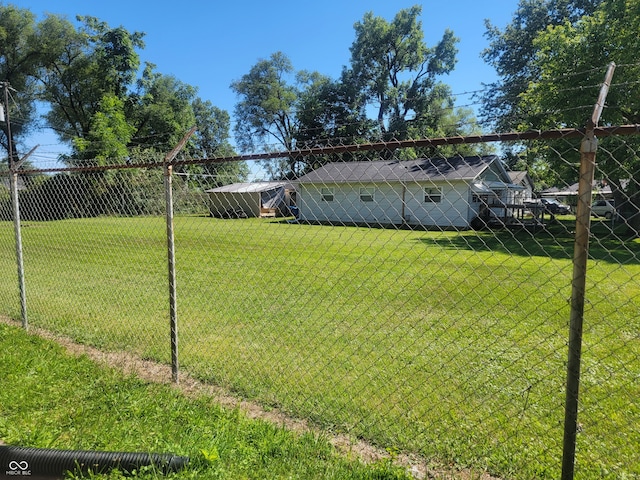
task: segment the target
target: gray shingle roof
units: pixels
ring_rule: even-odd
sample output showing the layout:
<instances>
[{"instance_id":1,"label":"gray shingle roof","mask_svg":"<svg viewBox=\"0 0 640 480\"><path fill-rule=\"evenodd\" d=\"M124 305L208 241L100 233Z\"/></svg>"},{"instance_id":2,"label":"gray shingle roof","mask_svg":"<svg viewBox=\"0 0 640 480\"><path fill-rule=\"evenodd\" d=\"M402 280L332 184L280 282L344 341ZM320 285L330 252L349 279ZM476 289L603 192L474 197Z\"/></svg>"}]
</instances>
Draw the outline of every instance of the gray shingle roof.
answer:
<instances>
[{"instance_id":1,"label":"gray shingle roof","mask_svg":"<svg viewBox=\"0 0 640 480\"><path fill-rule=\"evenodd\" d=\"M433 181L474 180L494 162L499 159L496 155L489 156L480 156L422 159L403 161L336 162L327 164L299 178L299 183L338 183L361 182L406 181L417 181L424 180Z\"/></svg>"}]
</instances>

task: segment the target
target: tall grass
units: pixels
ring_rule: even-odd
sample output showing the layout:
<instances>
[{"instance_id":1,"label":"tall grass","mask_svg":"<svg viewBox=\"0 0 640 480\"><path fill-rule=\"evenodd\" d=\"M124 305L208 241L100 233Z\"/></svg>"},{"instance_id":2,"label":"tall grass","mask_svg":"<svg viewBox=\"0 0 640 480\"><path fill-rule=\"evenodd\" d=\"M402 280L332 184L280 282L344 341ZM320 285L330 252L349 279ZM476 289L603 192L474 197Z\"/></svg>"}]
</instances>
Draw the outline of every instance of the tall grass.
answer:
<instances>
[{"instance_id":1,"label":"tall grass","mask_svg":"<svg viewBox=\"0 0 640 480\"><path fill-rule=\"evenodd\" d=\"M383 446L417 452L429 458L481 467L508 477L558 478L561 452L566 350L572 271L572 236L563 224L548 232L436 232L300 225L254 219L234 221L195 217L178 217L176 225L180 359L182 367L198 377L328 428L353 434ZM23 230L31 322L103 348L131 350L146 358L169 362L168 311L164 225L160 218L103 218L31 224ZM595 479L603 473L640 475L638 448L640 437L637 427L608 417L610 412L633 408L628 398L638 398L640 388L634 377L640 355L638 294L640 249L637 241L622 241L613 236L594 240L585 323L583 408L579 458L581 474ZM0 280L1 310L16 315L11 277ZM8 224L0 232L4 245L11 244ZM622 430L627 442L617 442Z\"/></svg>"}]
</instances>

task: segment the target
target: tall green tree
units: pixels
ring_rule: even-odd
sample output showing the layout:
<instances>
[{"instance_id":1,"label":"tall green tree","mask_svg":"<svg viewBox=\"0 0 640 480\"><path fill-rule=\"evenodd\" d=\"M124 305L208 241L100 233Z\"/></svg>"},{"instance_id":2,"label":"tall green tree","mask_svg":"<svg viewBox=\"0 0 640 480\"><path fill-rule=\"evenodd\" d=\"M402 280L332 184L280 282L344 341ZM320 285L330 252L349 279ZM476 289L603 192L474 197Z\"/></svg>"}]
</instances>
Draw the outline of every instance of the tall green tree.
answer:
<instances>
[{"instance_id":1,"label":"tall green tree","mask_svg":"<svg viewBox=\"0 0 640 480\"><path fill-rule=\"evenodd\" d=\"M237 143L243 151L254 150L257 145L267 145L274 144L289 151L294 147L295 115L294 107L298 97L298 90L291 83L294 73L294 69L288 57L283 52L276 52L267 59L260 60L251 68L250 72L231 84L231 88L240 99L235 108L236 124L234 128Z\"/></svg>"},{"instance_id":2,"label":"tall green tree","mask_svg":"<svg viewBox=\"0 0 640 480\"><path fill-rule=\"evenodd\" d=\"M291 150L329 145L431 136L444 136L453 132L458 135L478 127L470 110L455 109L451 89L440 81L439 77L451 72L455 66L458 40L448 29L434 47L425 45L422 23L418 20L423 8L416 6L408 9L400 10L391 22L368 12L355 26L355 39L351 47L351 64L344 68L339 79L334 80L315 72L295 72L287 57L279 52L255 65L250 72L231 86L241 99L236 106L236 141L245 152L260 145L265 149ZM329 155L288 158L270 165L276 176L295 177L328 161L356 159ZM369 117L374 110L374 118Z\"/></svg>"},{"instance_id":3,"label":"tall green tree","mask_svg":"<svg viewBox=\"0 0 640 480\"><path fill-rule=\"evenodd\" d=\"M210 101L197 97L192 101L192 106L196 124L199 127L195 134L195 154L204 158L211 158L235 155L235 152L230 142L230 115L226 111L214 106Z\"/></svg>"},{"instance_id":4,"label":"tall green tree","mask_svg":"<svg viewBox=\"0 0 640 480\"><path fill-rule=\"evenodd\" d=\"M144 48L143 34L138 32L130 33L120 27L114 29L93 17L78 17L82 27L77 30L68 21L50 15L43 25L40 42L52 45L54 49L41 70L42 98L51 107L45 116L48 123L58 134L62 140L74 146L83 145L83 149L76 149L69 158L86 158L95 155L95 149L86 148L86 142L95 137L102 122L100 110L105 103L114 98L124 101L141 62L135 49Z\"/></svg>"},{"instance_id":5,"label":"tall green tree","mask_svg":"<svg viewBox=\"0 0 640 480\"><path fill-rule=\"evenodd\" d=\"M520 0L511 20L502 30L485 19L486 30L485 34L490 46L483 51L482 56L486 63L495 68L498 80L487 85L483 93L479 96L481 100L480 117L483 125L496 131L506 132L542 128L531 115L530 109L523 101L523 95L532 83L538 82L541 74L540 68L536 61L540 49L535 43L535 39L549 27L566 23L575 24L584 16L593 12L603 0ZM545 145L530 143L525 147L519 144L506 146L506 155L520 159L520 167L528 170L538 189L560 185L568 178L575 175L575 170L568 163L556 165L553 169L547 160L544 151Z\"/></svg>"},{"instance_id":6,"label":"tall green tree","mask_svg":"<svg viewBox=\"0 0 640 480\"><path fill-rule=\"evenodd\" d=\"M102 165L109 163L120 163L129 156L128 146L134 132L134 127L127 122L123 100L114 94L105 94L92 116L89 131L82 136L74 138L74 147L76 152L80 153L83 157L95 160Z\"/></svg>"},{"instance_id":7,"label":"tall green tree","mask_svg":"<svg viewBox=\"0 0 640 480\"><path fill-rule=\"evenodd\" d=\"M440 41L433 48L425 45L422 23L418 18L423 11L420 5L398 11L391 23L369 11L362 20L354 25L356 37L351 47L351 67L357 87L363 92L367 108L377 108L376 120L382 140L409 138L411 131L419 135L437 127L440 120L433 107L451 100L451 92L438 81L438 77L449 73L455 68L457 49L455 44L459 41L449 29L445 31Z\"/></svg>"},{"instance_id":8,"label":"tall green tree","mask_svg":"<svg viewBox=\"0 0 640 480\"><path fill-rule=\"evenodd\" d=\"M633 124L640 123L640 87L637 81L640 71L640 67L637 62L640 51L640 0L609 0L602 3L597 10L574 24L569 22L549 28L539 34L533 42L538 53L531 64L540 72L536 82L531 82L521 96L521 102L530 122L541 128L551 128L559 126L582 127L590 116L598 96L608 64L614 62L621 66L614 71L614 82L608 92L606 108L602 112L601 123L611 125Z\"/></svg>"},{"instance_id":9,"label":"tall green tree","mask_svg":"<svg viewBox=\"0 0 640 480\"><path fill-rule=\"evenodd\" d=\"M35 119L35 112L36 84L34 76L40 65L44 53L43 49L36 40L38 33L38 28L34 15L28 10L9 5L0 5L0 81L10 88L8 105L4 104L5 93L4 88L0 88L0 102L11 122L9 129L6 121L1 123L0 136L0 143L7 154L6 158L16 157L16 144L27 134ZM11 141L10 143L7 130L11 131ZM9 143L13 146L9 153Z\"/></svg>"},{"instance_id":10,"label":"tall green tree","mask_svg":"<svg viewBox=\"0 0 640 480\"><path fill-rule=\"evenodd\" d=\"M191 149L193 155L198 158L213 159L217 157L228 157L236 154L230 142L230 116L227 112L214 106L210 101L205 101L198 97L192 103L197 129L194 135L193 145ZM192 167L190 171L201 175L199 182L199 188L211 188L237 182L245 181L249 174L249 168L246 162L241 161L214 163L208 162Z\"/></svg>"},{"instance_id":11,"label":"tall green tree","mask_svg":"<svg viewBox=\"0 0 640 480\"><path fill-rule=\"evenodd\" d=\"M601 123L607 125L634 124L640 123L640 87L637 80L640 74L640 67L636 61L640 52L640 0L609 0L604 2L591 14L574 23L567 22L547 29L536 37L533 44L538 53L532 64L540 73L538 81L530 83L527 90L520 97L531 121L542 128L559 126L582 127L590 117L597 99L608 63L613 62L620 65L614 72L614 81L609 90L606 107L602 112ZM635 233L640 232L640 140L634 137L616 137L601 139L598 157L598 176L612 187L619 208L628 220ZM557 157L551 153L547 158L554 166L558 166ZM566 164L571 158L564 158L562 164Z\"/></svg>"},{"instance_id":12,"label":"tall green tree","mask_svg":"<svg viewBox=\"0 0 640 480\"><path fill-rule=\"evenodd\" d=\"M231 84L231 88L240 99L235 107L236 123L234 129L236 143L243 152L255 150L259 145L263 150L279 150L290 151L295 148L296 118L295 106L298 99L299 90L295 84L295 72L289 59L283 52L276 52L267 59L262 59L251 68L250 72ZM265 166L273 177L296 176L300 169L295 158L288 158L278 162L266 162Z\"/></svg>"},{"instance_id":13,"label":"tall green tree","mask_svg":"<svg viewBox=\"0 0 640 480\"><path fill-rule=\"evenodd\" d=\"M297 144L302 148L309 148L338 143L346 144L353 143L358 143L361 139L370 137L375 124L367 119L364 107L365 103L362 94L357 88L354 82L349 79L350 71L344 68L340 80L333 80L329 77L317 73L299 72L298 79L302 86L297 103L297 113L298 129L296 133Z\"/></svg>"},{"instance_id":14,"label":"tall green tree","mask_svg":"<svg viewBox=\"0 0 640 480\"><path fill-rule=\"evenodd\" d=\"M184 151L185 155L226 156L234 154L229 141L229 114L197 98L197 89L172 76L159 73L148 63L141 73L139 51L144 48L143 33L130 32L121 26L114 28L94 17L77 17L77 24L57 15L48 15L39 23L29 10L0 5L0 81L11 84L11 120L13 144L37 121L34 102L38 99L45 108L44 120L73 151L61 160L72 166L100 166L140 161L144 162L157 161L173 148L189 129L196 124L200 131ZM164 203L158 184L162 173L152 169L129 169L121 171L99 171L92 175L59 175L45 178L22 196L38 218L58 218L102 214L156 213ZM245 179L248 170L243 163L201 167L201 173L217 177ZM0 143L7 147L7 129L5 121L0 127ZM183 181L183 187L196 186ZM191 190L184 188L185 198Z\"/></svg>"},{"instance_id":15,"label":"tall green tree","mask_svg":"<svg viewBox=\"0 0 640 480\"><path fill-rule=\"evenodd\" d=\"M197 96L197 88L182 82L173 75L165 75L156 71L154 64L147 64L141 77L138 81L135 93L131 95L128 105L129 111L128 116L135 129L132 146L144 149L154 149L164 153L172 149L181 139L188 130L195 125L195 118L192 105Z\"/></svg>"},{"instance_id":16,"label":"tall green tree","mask_svg":"<svg viewBox=\"0 0 640 480\"><path fill-rule=\"evenodd\" d=\"M362 143L376 136L376 122L367 118L363 96L350 77L351 71L344 68L340 80L335 80L317 73L299 72L298 79L302 86L297 103L297 118L296 143L300 149ZM304 170L312 170L330 161L349 161L354 159L354 153L306 156Z\"/></svg>"},{"instance_id":17,"label":"tall green tree","mask_svg":"<svg viewBox=\"0 0 640 480\"><path fill-rule=\"evenodd\" d=\"M602 0L520 0L510 23L503 30L491 24L490 20L485 20L486 28L485 35L489 41L489 46L482 54L484 61L494 67L498 76L498 81L488 84L482 96L482 104L481 115L484 123L500 131L513 131L518 129L539 128L531 123L526 110L522 103L521 95L527 90L530 84L537 81L541 75L540 66L536 59L539 52L539 45L535 43L536 38L549 27L566 24L576 24L583 16L593 13Z\"/></svg>"}]
</instances>

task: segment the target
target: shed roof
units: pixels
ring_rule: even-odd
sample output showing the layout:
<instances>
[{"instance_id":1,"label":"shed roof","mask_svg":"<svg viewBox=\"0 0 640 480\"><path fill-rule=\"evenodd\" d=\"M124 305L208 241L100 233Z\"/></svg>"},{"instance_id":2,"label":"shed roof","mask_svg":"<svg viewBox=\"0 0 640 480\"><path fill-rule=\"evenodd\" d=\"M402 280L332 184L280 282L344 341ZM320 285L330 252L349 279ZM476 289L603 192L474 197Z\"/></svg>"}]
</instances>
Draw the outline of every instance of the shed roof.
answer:
<instances>
[{"instance_id":1,"label":"shed roof","mask_svg":"<svg viewBox=\"0 0 640 480\"><path fill-rule=\"evenodd\" d=\"M479 156L420 159L404 161L375 161L353 162L336 162L327 164L299 178L299 183L328 183L371 182L394 181L435 181L474 180L499 158L493 154L488 156Z\"/></svg>"},{"instance_id":2,"label":"shed roof","mask_svg":"<svg viewBox=\"0 0 640 480\"><path fill-rule=\"evenodd\" d=\"M280 187L293 188L288 182L246 182L242 183L236 183L223 186L208 190L207 193L219 192L242 193L258 193L273 190Z\"/></svg>"}]
</instances>

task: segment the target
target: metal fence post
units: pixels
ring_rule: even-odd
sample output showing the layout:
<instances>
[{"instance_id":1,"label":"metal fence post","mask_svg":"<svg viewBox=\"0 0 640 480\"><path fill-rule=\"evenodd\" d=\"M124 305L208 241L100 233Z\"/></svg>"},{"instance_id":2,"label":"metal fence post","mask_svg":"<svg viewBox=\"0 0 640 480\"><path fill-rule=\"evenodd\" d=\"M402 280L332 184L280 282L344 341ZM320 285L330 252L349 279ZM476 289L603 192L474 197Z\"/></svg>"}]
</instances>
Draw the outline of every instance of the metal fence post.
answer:
<instances>
[{"instance_id":1,"label":"metal fence post","mask_svg":"<svg viewBox=\"0 0 640 480\"><path fill-rule=\"evenodd\" d=\"M612 62L608 68L600 93L591 118L587 122L586 134L581 144L581 155L574 251L570 326L568 355L562 469L561 480L573 480L574 474L579 390L580 376L583 318L585 298L586 274L589 245L591 204L597 145L595 130L602 111L615 66Z\"/></svg>"},{"instance_id":2,"label":"metal fence post","mask_svg":"<svg viewBox=\"0 0 640 480\"><path fill-rule=\"evenodd\" d=\"M165 156L164 161L164 177L166 216L168 267L169 296L170 318L171 354L172 376L173 382L178 383L179 379L178 333L177 308L177 299L176 276L175 257L174 220L172 186L172 181L173 167L171 163L178 153L184 146L191 136L197 130L194 126L183 138L174 149Z\"/></svg>"},{"instance_id":3,"label":"metal fence post","mask_svg":"<svg viewBox=\"0 0 640 480\"><path fill-rule=\"evenodd\" d=\"M175 248L173 224L172 172L173 168L171 164L165 164L164 178L166 213L166 221L167 241L168 263L169 301L170 327L171 356L172 374L172 380L178 384L179 367L178 346L177 300L175 258Z\"/></svg>"}]
</instances>

